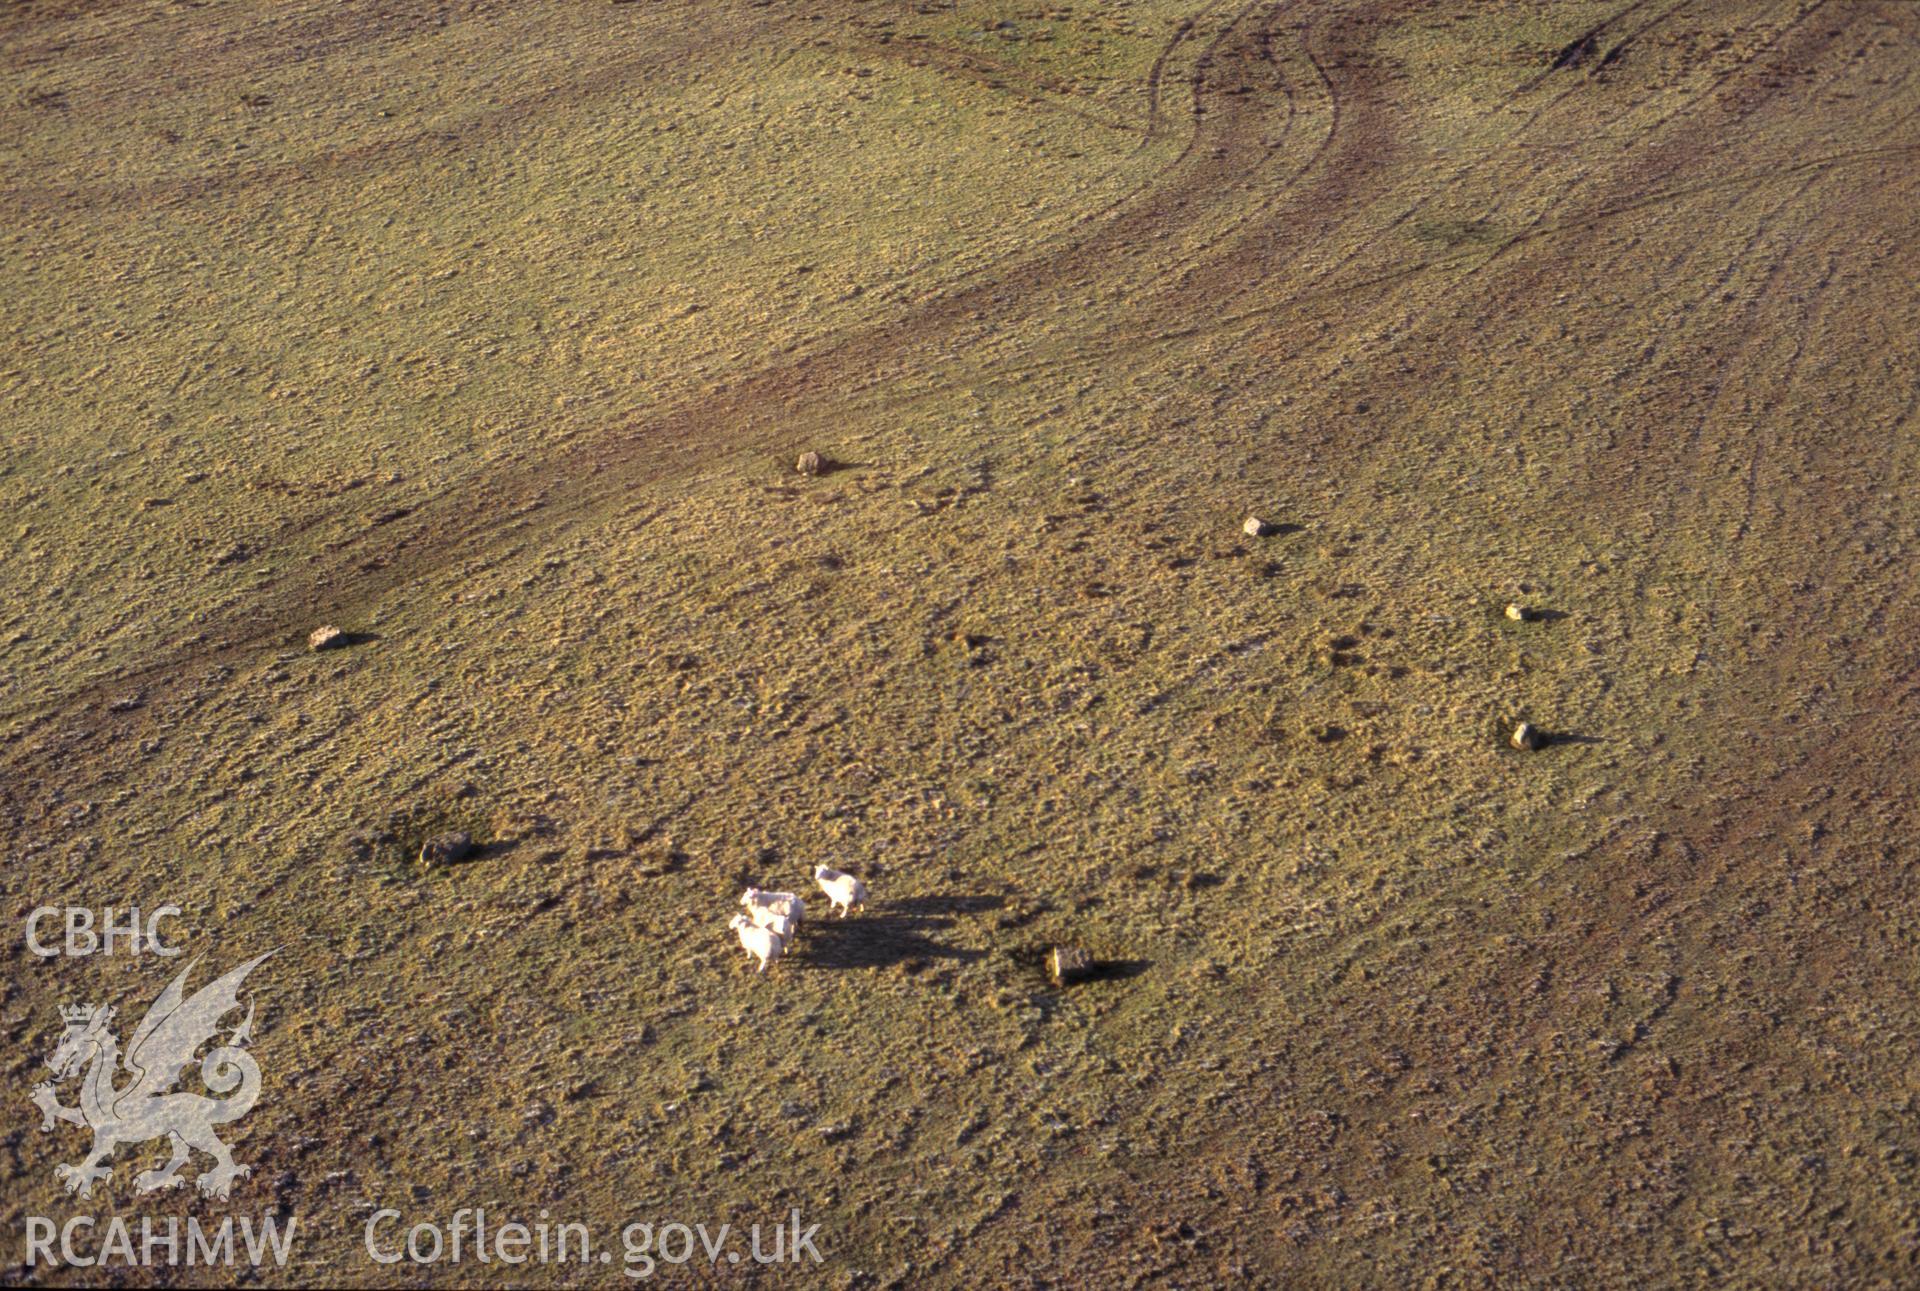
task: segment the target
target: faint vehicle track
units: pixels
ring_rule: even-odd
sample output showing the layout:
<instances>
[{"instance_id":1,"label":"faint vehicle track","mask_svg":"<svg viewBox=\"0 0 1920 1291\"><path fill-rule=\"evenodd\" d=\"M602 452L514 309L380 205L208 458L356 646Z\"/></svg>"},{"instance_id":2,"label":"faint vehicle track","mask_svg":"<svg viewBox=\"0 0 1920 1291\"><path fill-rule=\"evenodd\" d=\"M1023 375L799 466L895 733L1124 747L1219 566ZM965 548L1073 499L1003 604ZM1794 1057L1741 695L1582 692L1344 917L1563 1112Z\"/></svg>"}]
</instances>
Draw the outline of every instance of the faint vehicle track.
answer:
<instances>
[{"instance_id":1,"label":"faint vehicle track","mask_svg":"<svg viewBox=\"0 0 1920 1291\"><path fill-rule=\"evenodd\" d=\"M792 389L841 384L848 369L868 367L879 355L891 353L902 334L921 334L930 323L959 326L977 301L988 301L1006 288L994 280L931 303L899 324L885 324L844 344L749 377L711 396L697 397L654 418L652 444L616 434L585 455L599 465L582 475L576 463L544 464L476 484L474 496L450 496L364 538L382 547L382 561L369 568L360 554L361 538L342 543L334 563L315 571L311 584L281 589L250 612L208 631L210 638L230 641L227 650L195 651L105 679L73 695L36 704L29 712L44 713L87 705L110 690L159 679L210 657L224 657L281 640L285 629L277 626L304 606L369 597L416 578L447 561L447 551L471 548L492 528L491 513L538 517L540 530L550 532L590 513L638 480L674 469L674 442L708 428L729 427L731 440L748 448L776 443L782 433L765 426L750 436L737 436L739 428L764 421L764 408L785 405ZM1223 316L1229 323L1288 306L1283 303ZM1655 195L1607 210L1606 214L1671 199L1671 195ZM1532 231L1526 238L1587 225L1588 219ZM1112 236L1127 237L1143 212L1133 211ZM1379 279L1324 291L1341 294L1383 280ZM290 526L284 536L298 535L319 521ZM1424 260L1387 276L1424 267ZM1837 165L1838 157L1807 165ZM1150 206L1143 218L1159 218Z\"/></svg>"},{"instance_id":2,"label":"faint vehicle track","mask_svg":"<svg viewBox=\"0 0 1920 1291\"><path fill-rule=\"evenodd\" d=\"M1536 211L1525 226L1507 235L1504 242L1466 275L1470 278L1505 255L1509 249L1526 241L1535 229L1552 226L1548 222L1555 211L1582 193L1579 184L1568 184L1559 196ZM1520 141L1537 127L1549 111L1578 91L1578 86L1561 91L1535 110L1508 135L1503 147L1526 146ZM1440 193L1427 192L1381 232L1385 234L1404 225L1422 210L1445 206L1466 180L1457 180ZM1660 119L1642 129L1635 139L1635 143L1677 118L1718 90L1731 71L1667 111ZM1369 242L1355 248L1353 252L1312 280L1309 288L1317 288L1358 261L1375 242ZM1762 53L1775 45L1827 1L1816 0L1762 47ZM1633 36L1638 36L1682 7L1679 3L1633 30ZM1616 17L1613 21L1642 6L1635 3ZM1486 219L1498 209L1497 205L1480 218ZM1540 77L1529 85L1539 85ZM1490 160L1492 152L1480 160Z\"/></svg>"},{"instance_id":3,"label":"faint vehicle track","mask_svg":"<svg viewBox=\"0 0 1920 1291\"><path fill-rule=\"evenodd\" d=\"M673 470L680 441L725 432L730 446L742 449L768 446L790 433L771 423L767 409L789 408L810 393L855 388L903 360L904 351L950 348L954 331L976 327L982 313L1003 318L1045 301L1061 274L1078 270L1084 256L1134 258L1175 218L1192 224L1208 214L1202 199L1226 170L1190 141L1180 160L1159 173L1165 182L1107 209L1103 225L1079 242L1000 269L992 277L929 302L904 316L660 411L643 426L617 426L577 459L542 463L485 480L422 505L404 519L346 541L328 559L207 632L209 639L229 641L229 647L156 662L89 686L81 693L35 706L35 711L86 706L100 693L138 681L155 683L175 671L284 639L286 623L324 605L342 609L423 576L481 545L501 514L530 506L538 515L537 529L549 534L605 505L639 482ZM1248 130L1237 105L1203 128L1230 139ZM1196 72L1195 122L1200 123L1212 85ZM317 517L282 530L282 542L322 523ZM1216 50L1240 29L1235 25L1214 36L1208 50ZM357 165L390 153L383 146L355 159ZM1235 19L1240 23L1262 6L1249 3ZM508 110L515 116L534 110L530 100ZM624 73L625 66L595 73L602 80ZM378 548L379 560L367 560L369 548ZM1179 203L1193 203L1176 218Z\"/></svg>"},{"instance_id":4,"label":"faint vehicle track","mask_svg":"<svg viewBox=\"0 0 1920 1291\"><path fill-rule=\"evenodd\" d=\"M925 67L991 89L1007 93L1023 101L1052 111L1063 113L1113 131L1151 137L1151 127L1081 103L1089 97L1076 87L1014 67L981 54L930 41L901 42L868 40L856 46L862 54L898 62L908 67Z\"/></svg>"},{"instance_id":5,"label":"faint vehicle track","mask_svg":"<svg viewBox=\"0 0 1920 1291\"><path fill-rule=\"evenodd\" d=\"M213 648L185 648L8 716L72 749L129 724L132 718L100 712L100 698L133 684L162 685L215 661L286 643L293 628L316 615L342 615L384 593L459 563L508 523L523 537L548 540L616 505L637 485L681 470L684 444L721 440L739 452L785 445L798 409L831 407L926 354L941 352L997 321L1003 324L1046 302L1061 284L1092 270L1127 282L1160 284L1087 339L1088 353L1114 352L1149 335L1188 335L1374 286L1440 264L1470 264L1473 256L1422 258L1356 282L1338 284L1334 270L1247 309L1221 307L1249 296L1268 270L1262 247L1287 236L1304 242L1339 220L1378 175L1394 144L1390 109L1376 98L1371 71L1349 53L1340 78L1331 77L1314 48L1315 26L1324 20L1342 32L1363 32L1381 5L1305 22L1296 50L1323 82L1326 127L1305 158L1255 192L1248 206L1220 205L1215 198L1265 162L1261 134L1273 107L1257 93L1234 93L1254 63L1277 69L1272 36L1291 3L1246 4L1201 48L1187 82L1192 94L1191 132L1179 157L1142 187L1101 209L1087 232L995 269L903 314L650 414L615 425L568 457L503 472L431 500L407 516L338 544L315 565L290 572L257 601L206 629ZM1638 196L1608 204L1602 196L1577 218L1551 222L1545 209L1496 253L1691 190L1646 194L1642 175ZM1163 46L1151 73L1150 120L1163 119L1159 86L1173 55L1218 3L1205 6ZM404 159L437 135L345 153L330 164L359 167ZM1209 233L1208 254L1167 262L1151 248L1180 228ZM523 118L557 96L586 89L563 85L502 109L500 121ZM615 83L635 66L624 62L592 73L588 86ZM1300 113L1283 85L1284 132ZM280 542L312 530L312 519L284 529ZM154 194L138 185L121 196L139 201ZM181 181L189 192L217 179ZM1135 319L1158 319L1147 333Z\"/></svg>"},{"instance_id":6,"label":"faint vehicle track","mask_svg":"<svg viewBox=\"0 0 1920 1291\"><path fill-rule=\"evenodd\" d=\"M1601 36L1625 18L1646 6L1652 0L1632 0L1618 11L1576 35L1562 50L1547 69L1519 87L1517 94L1528 93L1559 72L1582 66L1591 69L1598 66L1607 55L1599 55L1598 46ZM1631 40L1643 27L1621 40L1620 45ZM1673 8L1677 9L1688 0L1681 0ZM1581 50L1593 51L1589 54L1579 54Z\"/></svg>"},{"instance_id":7,"label":"faint vehicle track","mask_svg":"<svg viewBox=\"0 0 1920 1291\"><path fill-rule=\"evenodd\" d=\"M1174 33L1158 52L1150 68L1145 85L1148 100L1146 136L1141 145L1145 146L1156 138L1166 121L1161 109L1161 88L1168 62L1177 50L1192 34L1197 23L1223 5L1226 0L1209 0L1209 2L1178 23Z\"/></svg>"}]
</instances>

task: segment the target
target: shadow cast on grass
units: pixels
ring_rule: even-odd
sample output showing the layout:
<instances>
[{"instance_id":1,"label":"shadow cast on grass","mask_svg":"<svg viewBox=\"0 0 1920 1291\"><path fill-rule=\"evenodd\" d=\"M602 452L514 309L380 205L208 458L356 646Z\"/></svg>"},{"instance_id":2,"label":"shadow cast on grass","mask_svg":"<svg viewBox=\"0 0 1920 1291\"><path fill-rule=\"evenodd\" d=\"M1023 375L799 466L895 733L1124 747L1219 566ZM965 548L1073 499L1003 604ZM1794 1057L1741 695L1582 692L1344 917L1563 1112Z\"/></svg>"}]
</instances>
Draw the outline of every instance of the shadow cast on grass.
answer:
<instances>
[{"instance_id":1,"label":"shadow cast on grass","mask_svg":"<svg viewBox=\"0 0 1920 1291\"><path fill-rule=\"evenodd\" d=\"M341 633L334 643L318 651L308 651L319 656L323 656L377 642L382 639L381 633L354 631ZM305 647L307 641L303 638L295 644Z\"/></svg>"},{"instance_id":2,"label":"shadow cast on grass","mask_svg":"<svg viewBox=\"0 0 1920 1291\"><path fill-rule=\"evenodd\" d=\"M975 961L985 957L987 952L946 945L930 935L953 925L953 919L908 912L897 912L890 906L886 912L840 919L808 920L796 946L807 968L846 969L887 967L914 961L929 962L939 960Z\"/></svg>"},{"instance_id":3,"label":"shadow cast on grass","mask_svg":"<svg viewBox=\"0 0 1920 1291\"><path fill-rule=\"evenodd\" d=\"M810 472L798 472L801 478L823 478L829 476L861 472L871 467L873 463L832 458L823 453L819 455L818 469Z\"/></svg>"},{"instance_id":4,"label":"shadow cast on grass","mask_svg":"<svg viewBox=\"0 0 1920 1291\"><path fill-rule=\"evenodd\" d=\"M920 897L909 897L888 902L882 913L910 917L975 914L1001 909L1006 903L1005 897L997 895L936 895Z\"/></svg>"}]
</instances>

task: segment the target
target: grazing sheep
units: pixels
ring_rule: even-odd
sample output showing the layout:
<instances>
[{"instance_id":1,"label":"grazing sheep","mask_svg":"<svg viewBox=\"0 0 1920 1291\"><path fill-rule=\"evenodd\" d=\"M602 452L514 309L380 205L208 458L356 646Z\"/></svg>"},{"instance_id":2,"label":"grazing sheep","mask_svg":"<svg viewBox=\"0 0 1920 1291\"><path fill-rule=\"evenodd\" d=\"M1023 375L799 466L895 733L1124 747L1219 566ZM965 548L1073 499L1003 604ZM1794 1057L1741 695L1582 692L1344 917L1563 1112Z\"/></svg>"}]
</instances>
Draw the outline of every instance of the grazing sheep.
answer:
<instances>
[{"instance_id":1,"label":"grazing sheep","mask_svg":"<svg viewBox=\"0 0 1920 1291\"><path fill-rule=\"evenodd\" d=\"M817 883L826 894L833 908L838 909L842 918L854 907L864 907L866 892L864 883L856 876L825 866L817 866L813 874Z\"/></svg>"},{"instance_id":2,"label":"grazing sheep","mask_svg":"<svg viewBox=\"0 0 1920 1291\"><path fill-rule=\"evenodd\" d=\"M797 894L764 890L749 886L740 898L740 904L750 911L765 910L771 913L790 915L797 925L805 916L804 902Z\"/></svg>"},{"instance_id":3,"label":"grazing sheep","mask_svg":"<svg viewBox=\"0 0 1920 1291\"><path fill-rule=\"evenodd\" d=\"M759 961L759 973L764 974L771 963L782 957L785 947L785 940L776 932L756 925L744 914L738 914L731 920L729 926L734 929L744 950Z\"/></svg>"}]
</instances>

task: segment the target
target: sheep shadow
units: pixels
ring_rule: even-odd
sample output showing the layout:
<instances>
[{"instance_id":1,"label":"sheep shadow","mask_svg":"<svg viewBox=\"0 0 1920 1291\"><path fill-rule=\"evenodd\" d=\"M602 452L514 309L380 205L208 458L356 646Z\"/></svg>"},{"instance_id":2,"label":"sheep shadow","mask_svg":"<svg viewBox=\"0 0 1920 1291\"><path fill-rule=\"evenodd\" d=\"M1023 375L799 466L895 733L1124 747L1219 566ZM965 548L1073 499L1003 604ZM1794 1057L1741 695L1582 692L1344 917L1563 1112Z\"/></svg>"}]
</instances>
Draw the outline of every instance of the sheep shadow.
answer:
<instances>
[{"instance_id":1,"label":"sheep shadow","mask_svg":"<svg viewBox=\"0 0 1920 1291\"><path fill-rule=\"evenodd\" d=\"M936 914L898 908L923 902L964 901L969 898L921 898L904 901L876 914L810 919L805 923L796 947L806 967L830 969L882 968L914 962L927 963L938 960L974 961L983 958L987 952L947 945L930 935L953 926L954 919Z\"/></svg>"},{"instance_id":2,"label":"sheep shadow","mask_svg":"<svg viewBox=\"0 0 1920 1291\"><path fill-rule=\"evenodd\" d=\"M929 896L903 898L891 901L884 907L887 913L918 917L948 915L978 914L1003 908L1007 898L997 895L933 895Z\"/></svg>"}]
</instances>

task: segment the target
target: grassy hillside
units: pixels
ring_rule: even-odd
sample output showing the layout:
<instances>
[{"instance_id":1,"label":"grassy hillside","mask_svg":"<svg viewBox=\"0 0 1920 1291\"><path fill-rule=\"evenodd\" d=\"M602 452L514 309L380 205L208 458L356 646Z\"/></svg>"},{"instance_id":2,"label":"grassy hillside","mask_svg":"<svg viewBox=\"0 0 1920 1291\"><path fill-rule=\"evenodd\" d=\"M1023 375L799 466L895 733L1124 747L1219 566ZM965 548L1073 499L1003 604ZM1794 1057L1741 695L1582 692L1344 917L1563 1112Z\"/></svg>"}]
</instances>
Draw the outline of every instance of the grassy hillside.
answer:
<instances>
[{"instance_id":1,"label":"grassy hillside","mask_svg":"<svg viewBox=\"0 0 1920 1291\"><path fill-rule=\"evenodd\" d=\"M169 933L214 972L279 945L257 977L261 1104L225 1134L253 1171L230 1205L130 1187L163 1146L125 1147L91 1203L66 1198L52 1171L83 1151L78 1128L43 1135L28 1100L70 1001L112 1000L128 1028L183 961L38 958L7 938L5 1215L295 1214L299 1256L266 1283L606 1285L618 1270L373 1267L361 1231L374 1207L442 1221L463 1205L588 1223L817 1221L827 1284L1900 1284L1919 1263L1915 861L1920 406L1920 8L1891 0L1406 3L358 3L12 4L1 17L0 884L17 929L37 905L185 906ZM821 861L867 876L865 917L811 923L790 958L756 979L725 925L743 882L798 888ZM1059 992L1039 967L1054 942L1084 943L1110 970ZM422 838L456 827L483 848L449 869L414 862ZM22 1269L75 1286L152 1275ZM771 1281L771 1271L691 1266L692 1279ZM323 622L356 634L347 650L305 650ZM1531 754L1505 741L1522 718L1552 737Z\"/></svg>"}]
</instances>

